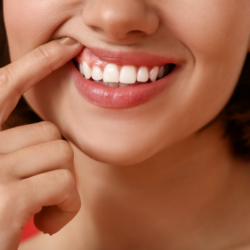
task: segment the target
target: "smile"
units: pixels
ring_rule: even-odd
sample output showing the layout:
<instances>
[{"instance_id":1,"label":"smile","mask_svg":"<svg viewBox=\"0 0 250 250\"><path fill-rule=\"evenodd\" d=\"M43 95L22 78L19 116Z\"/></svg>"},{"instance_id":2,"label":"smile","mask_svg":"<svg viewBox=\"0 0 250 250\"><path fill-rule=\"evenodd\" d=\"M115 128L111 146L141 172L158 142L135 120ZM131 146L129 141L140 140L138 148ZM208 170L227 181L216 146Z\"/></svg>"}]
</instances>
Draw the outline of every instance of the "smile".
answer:
<instances>
[{"instance_id":1,"label":"smile","mask_svg":"<svg viewBox=\"0 0 250 250\"><path fill-rule=\"evenodd\" d=\"M175 64L167 64L160 66L147 66L125 65L120 65L113 63L109 63L100 59L92 53L89 49L85 48L81 57L79 57L74 61L77 68L83 76L87 79L89 79L101 84L114 88L131 86L136 85L142 83L149 83L161 79L171 73L175 66Z\"/></svg>"},{"instance_id":2,"label":"smile","mask_svg":"<svg viewBox=\"0 0 250 250\"><path fill-rule=\"evenodd\" d=\"M161 93L173 80L173 79L181 67L181 63L171 58L162 57L139 52L119 52L115 53L110 51L95 49L86 48L75 58L74 58L71 66L73 78L77 89L84 99L93 104L106 108L129 108L140 105L152 99Z\"/></svg>"}]
</instances>

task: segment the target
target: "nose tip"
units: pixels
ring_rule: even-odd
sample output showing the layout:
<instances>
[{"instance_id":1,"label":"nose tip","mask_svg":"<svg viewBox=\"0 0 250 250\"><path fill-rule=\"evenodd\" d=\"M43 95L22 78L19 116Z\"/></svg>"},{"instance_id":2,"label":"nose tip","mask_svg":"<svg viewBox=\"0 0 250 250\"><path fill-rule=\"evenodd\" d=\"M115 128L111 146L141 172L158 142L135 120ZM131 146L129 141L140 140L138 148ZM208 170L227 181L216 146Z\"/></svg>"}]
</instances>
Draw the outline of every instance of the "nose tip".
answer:
<instances>
[{"instance_id":1,"label":"nose tip","mask_svg":"<svg viewBox=\"0 0 250 250\"><path fill-rule=\"evenodd\" d=\"M119 40L129 39L134 38L139 38L148 35L152 35L158 28L159 23L159 19L157 15L152 8L148 8L144 0L94 0L86 3L83 13L83 20L85 24L93 30L108 38Z\"/></svg>"}]
</instances>

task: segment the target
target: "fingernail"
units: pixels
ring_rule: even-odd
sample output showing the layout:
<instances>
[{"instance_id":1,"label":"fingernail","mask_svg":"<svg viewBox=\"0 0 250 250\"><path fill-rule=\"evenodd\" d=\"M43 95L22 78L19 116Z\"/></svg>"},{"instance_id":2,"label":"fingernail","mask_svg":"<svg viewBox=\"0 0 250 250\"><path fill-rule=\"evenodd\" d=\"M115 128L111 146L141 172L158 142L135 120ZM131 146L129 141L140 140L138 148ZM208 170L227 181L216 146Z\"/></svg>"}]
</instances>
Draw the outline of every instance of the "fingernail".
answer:
<instances>
[{"instance_id":1,"label":"fingernail","mask_svg":"<svg viewBox=\"0 0 250 250\"><path fill-rule=\"evenodd\" d=\"M64 45L69 46L75 45L80 43L79 42L72 38L68 37L64 37L60 39L59 38L59 42Z\"/></svg>"}]
</instances>

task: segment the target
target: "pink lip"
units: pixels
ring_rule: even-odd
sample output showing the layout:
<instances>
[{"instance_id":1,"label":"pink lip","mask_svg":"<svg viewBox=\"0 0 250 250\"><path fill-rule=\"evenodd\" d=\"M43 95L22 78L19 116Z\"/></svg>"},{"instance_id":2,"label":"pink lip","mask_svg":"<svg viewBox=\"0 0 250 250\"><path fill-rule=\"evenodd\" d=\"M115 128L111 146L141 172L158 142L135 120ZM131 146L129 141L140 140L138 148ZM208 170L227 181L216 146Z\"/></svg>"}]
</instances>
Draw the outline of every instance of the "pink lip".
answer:
<instances>
[{"instance_id":1,"label":"pink lip","mask_svg":"<svg viewBox=\"0 0 250 250\"><path fill-rule=\"evenodd\" d=\"M87 100L93 104L106 108L128 108L140 105L150 100L154 97L161 93L172 81L178 70L178 68L176 68L168 75L160 80L150 83L141 83L137 85L133 86L124 87L118 88L114 88L103 85L87 79L81 75L72 62L70 63L71 70L73 77L74 82L80 94Z\"/></svg>"},{"instance_id":2,"label":"pink lip","mask_svg":"<svg viewBox=\"0 0 250 250\"><path fill-rule=\"evenodd\" d=\"M135 51L133 52L113 51L105 50L97 48L87 48L96 56L100 58L100 60L110 63L112 63L120 65L124 65L145 66L159 66L167 64L172 64L179 65L179 66L184 63L183 62L172 57L165 57L148 53ZM84 48L83 50L76 58L78 62L82 62L81 58L83 58L83 54Z\"/></svg>"},{"instance_id":3,"label":"pink lip","mask_svg":"<svg viewBox=\"0 0 250 250\"><path fill-rule=\"evenodd\" d=\"M106 108L113 108L117 109L122 108L128 108L140 105L150 100L160 94L172 81L174 77L179 70L181 65L180 61L170 58L163 57L140 52L136 52L130 53L105 51L101 49L92 48L91 52L102 60L111 63L123 65L148 66L154 66L168 64L174 64L176 65L173 71L163 78L157 81L149 83L141 83L134 86L130 86L118 88L114 88L97 83L91 80L87 80L76 68L72 61L70 66L73 79L77 89L84 99L89 101L91 103ZM76 57L77 61L81 60L82 52Z\"/></svg>"}]
</instances>

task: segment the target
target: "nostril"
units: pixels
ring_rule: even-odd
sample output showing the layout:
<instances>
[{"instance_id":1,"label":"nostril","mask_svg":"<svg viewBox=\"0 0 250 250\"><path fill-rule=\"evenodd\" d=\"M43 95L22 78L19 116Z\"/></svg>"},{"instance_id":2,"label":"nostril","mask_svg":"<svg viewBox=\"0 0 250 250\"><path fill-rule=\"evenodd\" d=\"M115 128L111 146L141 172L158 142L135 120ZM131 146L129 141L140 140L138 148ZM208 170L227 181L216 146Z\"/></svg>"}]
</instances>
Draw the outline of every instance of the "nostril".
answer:
<instances>
[{"instance_id":1,"label":"nostril","mask_svg":"<svg viewBox=\"0 0 250 250\"><path fill-rule=\"evenodd\" d=\"M139 30L132 30L134 31L130 31L126 34L133 35L140 35L145 33Z\"/></svg>"},{"instance_id":2,"label":"nostril","mask_svg":"<svg viewBox=\"0 0 250 250\"><path fill-rule=\"evenodd\" d=\"M131 43L137 41L137 38L141 38L146 35L151 35L158 29L159 23L159 17L157 12L147 6L147 1L123 0L98 0L94 1L86 1L86 4L83 10L82 16L84 24L90 28L94 31L102 35L102 39L105 40L114 42L114 38L118 41L126 39Z\"/></svg>"},{"instance_id":3,"label":"nostril","mask_svg":"<svg viewBox=\"0 0 250 250\"><path fill-rule=\"evenodd\" d=\"M134 31L130 31L124 36L128 37L139 38L144 36L147 34L145 32L138 30L132 30Z\"/></svg>"}]
</instances>

